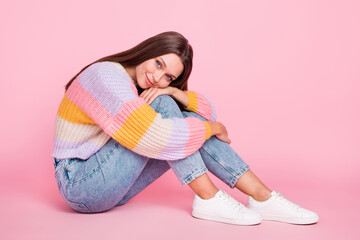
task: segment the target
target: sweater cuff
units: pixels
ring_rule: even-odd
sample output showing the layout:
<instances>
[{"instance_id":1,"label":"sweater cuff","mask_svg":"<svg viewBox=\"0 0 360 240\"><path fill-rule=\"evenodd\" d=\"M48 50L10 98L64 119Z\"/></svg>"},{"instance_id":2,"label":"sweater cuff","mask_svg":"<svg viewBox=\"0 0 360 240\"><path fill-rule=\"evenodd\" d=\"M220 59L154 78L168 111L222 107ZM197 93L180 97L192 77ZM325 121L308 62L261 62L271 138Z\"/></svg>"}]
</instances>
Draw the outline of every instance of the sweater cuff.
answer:
<instances>
[{"instance_id":1,"label":"sweater cuff","mask_svg":"<svg viewBox=\"0 0 360 240\"><path fill-rule=\"evenodd\" d=\"M198 105L197 96L195 92L189 91L185 91L186 95L187 93L188 99L188 106L185 106L185 110L192 111L192 112L196 112L197 108L198 110Z\"/></svg>"},{"instance_id":2,"label":"sweater cuff","mask_svg":"<svg viewBox=\"0 0 360 240\"><path fill-rule=\"evenodd\" d=\"M203 121L205 125L206 129L205 141L206 140L208 140L211 136L212 133L211 132L210 124L208 122L204 121Z\"/></svg>"}]
</instances>

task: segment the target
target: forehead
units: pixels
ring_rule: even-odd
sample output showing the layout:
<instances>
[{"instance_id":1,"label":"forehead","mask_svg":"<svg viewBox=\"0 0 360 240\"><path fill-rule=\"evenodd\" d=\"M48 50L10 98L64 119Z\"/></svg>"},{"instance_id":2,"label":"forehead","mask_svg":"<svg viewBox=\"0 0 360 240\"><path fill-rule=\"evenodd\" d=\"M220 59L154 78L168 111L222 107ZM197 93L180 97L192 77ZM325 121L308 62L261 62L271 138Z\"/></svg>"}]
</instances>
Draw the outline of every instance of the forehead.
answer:
<instances>
[{"instance_id":1,"label":"forehead","mask_svg":"<svg viewBox=\"0 0 360 240\"><path fill-rule=\"evenodd\" d=\"M173 53L168 53L170 54L167 54L159 56L165 63L166 67L166 70L171 74L177 77L182 73L184 67L181 61L180 57Z\"/></svg>"}]
</instances>

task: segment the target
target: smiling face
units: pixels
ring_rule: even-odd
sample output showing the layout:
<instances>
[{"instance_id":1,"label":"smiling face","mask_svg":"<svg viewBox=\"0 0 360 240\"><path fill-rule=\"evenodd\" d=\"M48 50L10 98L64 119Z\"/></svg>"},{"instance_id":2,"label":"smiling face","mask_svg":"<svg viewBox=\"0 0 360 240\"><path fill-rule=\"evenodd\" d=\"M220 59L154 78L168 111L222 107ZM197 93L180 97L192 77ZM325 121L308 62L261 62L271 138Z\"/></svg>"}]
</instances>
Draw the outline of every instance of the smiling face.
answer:
<instances>
[{"instance_id":1,"label":"smiling face","mask_svg":"<svg viewBox=\"0 0 360 240\"><path fill-rule=\"evenodd\" d=\"M135 67L135 73L133 78L142 89L146 89L151 87L155 87L164 88L168 86L173 81L180 76L183 71L184 67L181 61L180 57L173 53L169 53L171 54L167 54L154 58L150 59L142 63Z\"/></svg>"}]
</instances>

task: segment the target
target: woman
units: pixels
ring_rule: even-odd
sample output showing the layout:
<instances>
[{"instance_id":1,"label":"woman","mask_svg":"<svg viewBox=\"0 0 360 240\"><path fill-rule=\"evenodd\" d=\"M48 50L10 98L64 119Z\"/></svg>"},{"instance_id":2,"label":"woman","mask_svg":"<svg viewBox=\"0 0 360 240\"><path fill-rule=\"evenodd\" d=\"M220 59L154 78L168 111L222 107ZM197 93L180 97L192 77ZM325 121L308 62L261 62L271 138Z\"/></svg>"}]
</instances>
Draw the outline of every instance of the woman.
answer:
<instances>
[{"instance_id":1,"label":"woman","mask_svg":"<svg viewBox=\"0 0 360 240\"><path fill-rule=\"evenodd\" d=\"M102 212L125 203L153 182L171 167L183 185L188 185L195 193L192 215L197 218L240 225L248 225L259 224L262 219L280 221L297 224L310 224L318 221L317 215L294 204L287 200L280 194L267 188L251 171L248 166L231 147L226 128L216 120L216 114L212 103L205 95L187 90L187 82L192 69L193 51L187 40L180 34L175 32L164 32L148 39L128 50L100 59L81 70L66 86L66 91L59 108L56 120L55 144L53 154L56 178L60 192L68 204L77 211L87 213ZM231 187L235 187L249 196L248 206L246 207L216 187L207 176L207 169Z\"/></svg>"}]
</instances>

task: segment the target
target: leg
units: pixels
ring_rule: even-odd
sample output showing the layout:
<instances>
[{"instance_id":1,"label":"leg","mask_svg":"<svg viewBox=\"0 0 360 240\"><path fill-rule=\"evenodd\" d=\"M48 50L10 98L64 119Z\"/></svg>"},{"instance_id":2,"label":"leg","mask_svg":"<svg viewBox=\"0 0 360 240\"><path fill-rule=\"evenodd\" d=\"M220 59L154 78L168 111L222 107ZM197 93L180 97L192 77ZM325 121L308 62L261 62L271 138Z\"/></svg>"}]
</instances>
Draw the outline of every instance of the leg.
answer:
<instances>
[{"instance_id":1,"label":"leg","mask_svg":"<svg viewBox=\"0 0 360 240\"><path fill-rule=\"evenodd\" d=\"M214 187L209 178L202 176L206 173L207 169L201 158L200 153L198 152L182 160L167 162L148 158L139 155L124 147L111 138L98 152L85 161L78 159L66 159L57 163L56 170L56 177L61 194L70 206L77 211L82 212L100 212L108 210L117 205L123 204L138 193L168 170L170 165L183 185L187 184L199 177L204 180L201 188L197 188L195 183L191 184L195 192L201 196L203 191L207 194L215 192ZM167 96L160 96L151 104L154 109L162 114L163 118L174 117L182 117L181 111L171 97Z\"/></svg>"},{"instance_id":2,"label":"leg","mask_svg":"<svg viewBox=\"0 0 360 240\"><path fill-rule=\"evenodd\" d=\"M278 193L267 188L249 168L246 164L230 146L230 145L217 139L216 137L212 137L204 143L200 150L199 150L208 169L216 176L222 180L231 187L236 187L237 188L249 196L248 204L248 208L260 214L264 220L270 220L279 221L296 224L310 224L315 223L319 220L319 216L315 213L303 208L298 205L291 202ZM192 116L200 118L204 120L200 115L190 112L183 112L183 116Z\"/></svg>"},{"instance_id":3,"label":"leg","mask_svg":"<svg viewBox=\"0 0 360 240\"><path fill-rule=\"evenodd\" d=\"M249 170L243 174L238 180L235 185L235 187L244 193L248 195L253 197L255 200L260 201L264 201L270 198L272 190L271 190L263 184L257 176L250 170Z\"/></svg>"},{"instance_id":4,"label":"leg","mask_svg":"<svg viewBox=\"0 0 360 240\"><path fill-rule=\"evenodd\" d=\"M257 200L265 200L269 198L271 192L249 169L249 167L231 147L229 144L222 141L213 136L205 142L199 151L208 169L216 176L231 187L231 188L236 187L244 193L253 197ZM183 116L193 116L205 120L203 117L193 112L183 112Z\"/></svg>"},{"instance_id":5,"label":"leg","mask_svg":"<svg viewBox=\"0 0 360 240\"><path fill-rule=\"evenodd\" d=\"M170 167L168 162L154 159L150 159L141 173L132 186L126 194L117 205L118 206L123 205L138 194L157 179L165 173ZM218 190L214 184L211 181L206 173L194 179L191 176L192 181L188 183L188 186L199 196L204 199L208 199L214 196Z\"/></svg>"},{"instance_id":6,"label":"leg","mask_svg":"<svg viewBox=\"0 0 360 240\"><path fill-rule=\"evenodd\" d=\"M180 181L182 185L188 185L194 192L202 198L207 199L214 196L218 190L207 175L206 173L207 169L198 151L187 158L175 161L164 161L151 158L133 185L117 205L118 206L124 204L139 193L153 182L169 169L172 169ZM150 105L155 111L161 114L163 118L171 118L175 117L184 118L179 108L176 103L171 97L162 95L156 98Z\"/></svg>"},{"instance_id":7,"label":"leg","mask_svg":"<svg viewBox=\"0 0 360 240\"><path fill-rule=\"evenodd\" d=\"M56 171L55 175L60 192L65 200L74 210L87 213L96 212L100 212L108 210L115 206L129 190L149 160L148 158L139 155L124 147L111 138L102 148L87 160L73 159L66 159L56 163Z\"/></svg>"},{"instance_id":8,"label":"leg","mask_svg":"<svg viewBox=\"0 0 360 240\"><path fill-rule=\"evenodd\" d=\"M202 157L199 151L198 151L184 159L167 162L183 185L188 184L192 190L196 193L193 205L193 210L192 215L198 218L215 221L237 224L246 225L258 224L261 220L260 216L244 207L238 202L229 196L224 192L218 190L208 177L206 173L207 169L202 159ZM157 160L151 159L129 191L119 203L119 205L123 204L138 193L159 176L152 173L152 166ZM160 96L151 104L155 111L160 112L164 118L173 117L177 117L182 118L183 116L180 110L173 99L168 96Z\"/></svg>"},{"instance_id":9,"label":"leg","mask_svg":"<svg viewBox=\"0 0 360 240\"><path fill-rule=\"evenodd\" d=\"M118 206L125 204L127 202L138 194L161 176L170 169L170 168L169 164L165 161L150 159L141 173L127 193L124 196L117 205Z\"/></svg>"}]
</instances>

